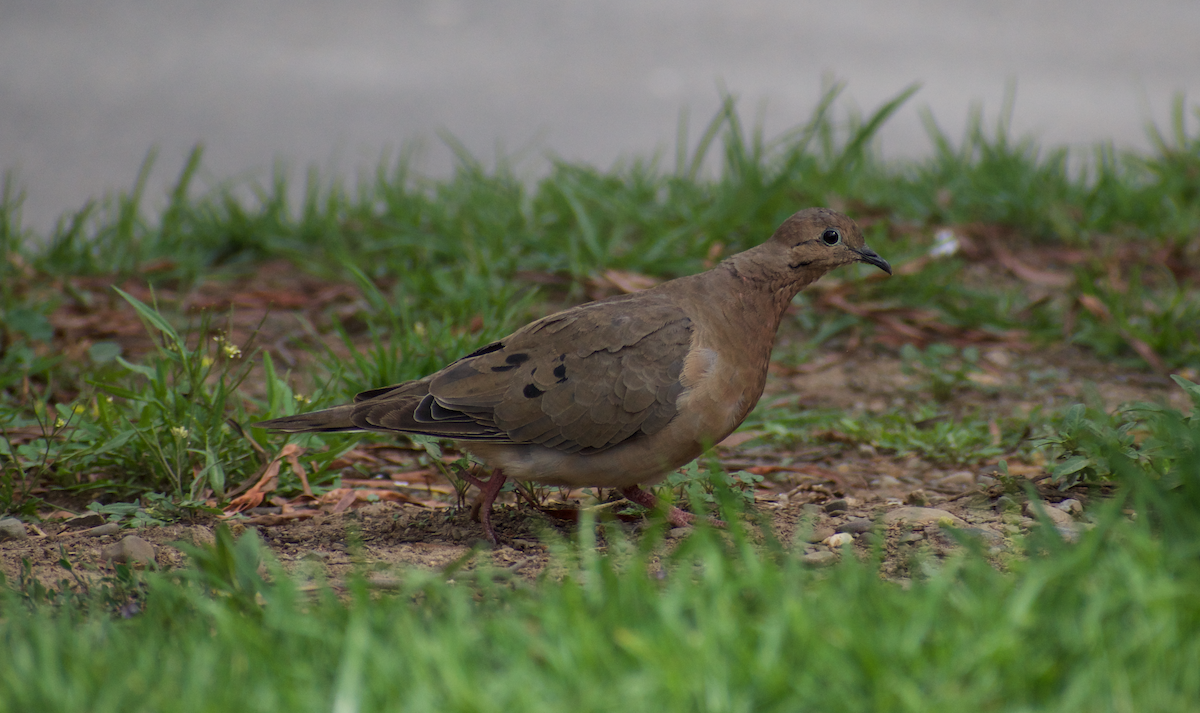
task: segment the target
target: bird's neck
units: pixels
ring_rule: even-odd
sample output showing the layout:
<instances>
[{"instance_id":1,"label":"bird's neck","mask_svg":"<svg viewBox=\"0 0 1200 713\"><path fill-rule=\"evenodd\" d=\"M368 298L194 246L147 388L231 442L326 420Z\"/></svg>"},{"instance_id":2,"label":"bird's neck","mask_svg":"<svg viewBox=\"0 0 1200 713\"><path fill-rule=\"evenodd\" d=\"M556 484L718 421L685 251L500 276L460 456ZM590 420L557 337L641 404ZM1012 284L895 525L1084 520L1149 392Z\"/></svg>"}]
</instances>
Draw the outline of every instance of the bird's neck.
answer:
<instances>
[{"instance_id":1,"label":"bird's neck","mask_svg":"<svg viewBox=\"0 0 1200 713\"><path fill-rule=\"evenodd\" d=\"M764 280L762 267L742 261L726 260L711 271L673 281L673 288L689 294L693 310L708 314L710 328L725 333L729 339L738 341L746 351L768 356L775 339L776 332L792 299L799 290L811 280L788 280L777 277Z\"/></svg>"},{"instance_id":2,"label":"bird's neck","mask_svg":"<svg viewBox=\"0 0 1200 713\"><path fill-rule=\"evenodd\" d=\"M761 249L753 249L733 256L722 262L714 271L725 271L733 284L738 286L739 292L752 292L759 307L768 309L775 314L777 324L795 296L803 289L821 277L824 270L807 266L791 267L781 263L778 256L770 254Z\"/></svg>"}]
</instances>

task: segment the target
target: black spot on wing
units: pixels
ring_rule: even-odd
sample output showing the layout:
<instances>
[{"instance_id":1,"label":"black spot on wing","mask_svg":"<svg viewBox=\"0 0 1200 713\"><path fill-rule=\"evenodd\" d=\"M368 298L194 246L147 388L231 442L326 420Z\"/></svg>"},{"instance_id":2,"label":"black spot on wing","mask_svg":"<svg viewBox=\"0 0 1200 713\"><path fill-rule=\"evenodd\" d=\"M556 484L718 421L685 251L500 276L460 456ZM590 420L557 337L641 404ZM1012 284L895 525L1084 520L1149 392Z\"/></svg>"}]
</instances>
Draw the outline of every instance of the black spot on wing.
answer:
<instances>
[{"instance_id":1,"label":"black spot on wing","mask_svg":"<svg viewBox=\"0 0 1200 713\"><path fill-rule=\"evenodd\" d=\"M562 383L566 381L566 369L564 364L561 364L553 369L553 375L558 379L558 383Z\"/></svg>"},{"instance_id":2,"label":"black spot on wing","mask_svg":"<svg viewBox=\"0 0 1200 713\"><path fill-rule=\"evenodd\" d=\"M524 396L531 399L539 397L545 392L531 383L526 385L523 391Z\"/></svg>"},{"instance_id":3,"label":"black spot on wing","mask_svg":"<svg viewBox=\"0 0 1200 713\"><path fill-rule=\"evenodd\" d=\"M505 372L516 368L523 363L529 360L530 356L525 353L516 353L507 356L505 360L506 365L494 367L490 368L494 372Z\"/></svg>"}]
</instances>

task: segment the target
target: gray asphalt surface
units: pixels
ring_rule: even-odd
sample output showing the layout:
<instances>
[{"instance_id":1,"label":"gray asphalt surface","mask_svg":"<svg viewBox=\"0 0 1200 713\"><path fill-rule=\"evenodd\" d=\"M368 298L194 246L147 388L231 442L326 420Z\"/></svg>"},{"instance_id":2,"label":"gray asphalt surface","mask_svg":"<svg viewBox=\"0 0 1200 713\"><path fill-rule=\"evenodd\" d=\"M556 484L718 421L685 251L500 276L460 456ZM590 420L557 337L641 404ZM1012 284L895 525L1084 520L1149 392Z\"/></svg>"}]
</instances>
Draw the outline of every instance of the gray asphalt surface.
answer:
<instances>
[{"instance_id":1,"label":"gray asphalt surface","mask_svg":"<svg viewBox=\"0 0 1200 713\"><path fill-rule=\"evenodd\" d=\"M867 0L836 2L769 0L712 1L442 0L383 2L124 0L0 0L0 168L13 170L26 190L25 225L44 231L61 214L106 191L126 188L152 145L161 150L149 197L157 205L191 145L204 142L208 177L267 176L275 159L352 177L407 141L423 140L422 171L443 176L453 164L435 131L446 128L481 158L519 151L531 176L543 166L546 152L607 167L619 158L672 147L680 108L690 109L694 135L717 107L719 82L736 94L747 119L765 102L767 131L780 131L807 118L827 73L848 83L846 97L864 110L873 108L915 80L924 86L881 135L887 155L920 155L930 148L916 111L925 106L956 136L973 101L994 119L1007 81L1018 84L1014 127L1047 143L1083 146L1109 139L1124 147L1146 147L1145 121L1165 122L1174 92L1200 101L1200 3L1195 0L1016 0L1005 2L937 0Z\"/></svg>"}]
</instances>

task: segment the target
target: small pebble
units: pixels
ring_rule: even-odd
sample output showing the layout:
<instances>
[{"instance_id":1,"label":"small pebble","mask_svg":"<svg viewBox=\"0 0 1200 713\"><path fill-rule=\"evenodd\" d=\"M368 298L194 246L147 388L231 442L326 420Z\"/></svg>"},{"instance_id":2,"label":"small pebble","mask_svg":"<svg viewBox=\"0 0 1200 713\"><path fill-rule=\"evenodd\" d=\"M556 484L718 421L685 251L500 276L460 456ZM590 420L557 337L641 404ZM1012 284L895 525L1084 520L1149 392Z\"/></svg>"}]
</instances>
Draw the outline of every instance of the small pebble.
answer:
<instances>
[{"instance_id":1,"label":"small pebble","mask_svg":"<svg viewBox=\"0 0 1200 713\"><path fill-rule=\"evenodd\" d=\"M367 579L369 586L375 589L388 590L400 590L403 584L403 580L395 575L384 573L372 573Z\"/></svg>"},{"instance_id":2,"label":"small pebble","mask_svg":"<svg viewBox=\"0 0 1200 713\"><path fill-rule=\"evenodd\" d=\"M995 502L995 508L999 511L1016 511L1020 509L1019 503L1011 495L1005 494L997 498Z\"/></svg>"},{"instance_id":3,"label":"small pebble","mask_svg":"<svg viewBox=\"0 0 1200 713\"><path fill-rule=\"evenodd\" d=\"M692 532L694 528L689 526L681 526L677 527L674 527L667 531L665 537L672 540L679 539L686 537Z\"/></svg>"},{"instance_id":4,"label":"small pebble","mask_svg":"<svg viewBox=\"0 0 1200 713\"><path fill-rule=\"evenodd\" d=\"M905 499L905 504L914 506L923 507L929 504L929 498L923 489L918 489L910 492Z\"/></svg>"},{"instance_id":5,"label":"small pebble","mask_svg":"<svg viewBox=\"0 0 1200 713\"><path fill-rule=\"evenodd\" d=\"M1001 369L1006 369L1011 366L1013 359L1012 355L1001 348L997 347L988 350L982 355L985 359Z\"/></svg>"},{"instance_id":6,"label":"small pebble","mask_svg":"<svg viewBox=\"0 0 1200 713\"><path fill-rule=\"evenodd\" d=\"M859 534L865 533L871 531L875 525L871 520L864 518L850 518L839 526L839 531L844 533Z\"/></svg>"},{"instance_id":7,"label":"small pebble","mask_svg":"<svg viewBox=\"0 0 1200 713\"><path fill-rule=\"evenodd\" d=\"M1083 510L1082 503L1076 499L1070 498L1057 503L1054 507L1062 511L1072 514L1080 514Z\"/></svg>"},{"instance_id":8,"label":"small pebble","mask_svg":"<svg viewBox=\"0 0 1200 713\"><path fill-rule=\"evenodd\" d=\"M0 540L13 539L25 539L28 535L26 528L23 522L18 519L12 517L0 519Z\"/></svg>"},{"instance_id":9,"label":"small pebble","mask_svg":"<svg viewBox=\"0 0 1200 713\"><path fill-rule=\"evenodd\" d=\"M927 524L948 525L956 527L966 527L966 522L946 510L934 508L910 507L902 507L886 513L883 518L884 523L903 522L911 524Z\"/></svg>"},{"instance_id":10,"label":"small pebble","mask_svg":"<svg viewBox=\"0 0 1200 713\"><path fill-rule=\"evenodd\" d=\"M821 542L832 549L837 549L853 542L853 535L844 532L830 535Z\"/></svg>"},{"instance_id":11,"label":"small pebble","mask_svg":"<svg viewBox=\"0 0 1200 713\"><path fill-rule=\"evenodd\" d=\"M115 563L130 563L155 564L155 550L154 546L142 538L135 535L128 535L118 542L103 549L101 555L102 559L111 561Z\"/></svg>"},{"instance_id":12,"label":"small pebble","mask_svg":"<svg viewBox=\"0 0 1200 713\"><path fill-rule=\"evenodd\" d=\"M849 508L849 502L845 499L835 499L827 502L824 506L824 511L827 513L831 513L847 511Z\"/></svg>"},{"instance_id":13,"label":"small pebble","mask_svg":"<svg viewBox=\"0 0 1200 713\"><path fill-rule=\"evenodd\" d=\"M804 537L804 540L809 543L821 543L835 533L833 529L828 527L816 527Z\"/></svg>"},{"instance_id":14,"label":"small pebble","mask_svg":"<svg viewBox=\"0 0 1200 713\"><path fill-rule=\"evenodd\" d=\"M118 534L120 530L119 524L111 522L79 532L82 536L94 537Z\"/></svg>"},{"instance_id":15,"label":"small pebble","mask_svg":"<svg viewBox=\"0 0 1200 713\"><path fill-rule=\"evenodd\" d=\"M951 490L966 490L976 484L976 478L973 472L966 470L951 473L937 482L941 488Z\"/></svg>"},{"instance_id":16,"label":"small pebble","mask_svg":"<svg viewBox=\"0 0 1200 713\"><path fill-rule=\"evenodd\" d=\"M1046 507L1043 503L1036 504L1032 502L1027 502L1025 508L1025 514L1030 517L1036 518L1039 511L1043 511L1056 527L1073 526L1074 520L1071 515L1063 510L1052 507Z\"/></svg>"},{"instance_id":17,"label":"small pebble","mask_svg":"<svg viewBox=\"0 0 1200 713\"><path fill-rule=\"evenodd\" d=\"M830 550L825 550L803 555L800 559L804 564L815 567L821 567L829 565L837 560L837 555Z\"/></svg>"},{"instance_id":18,"label":"small pebble","mask_svg":"<svg viewBox=\"0 0 1200 713\"><path fill-rule=\"evenodd\" d=\"M909 544L923 540L925 537L923 533L913 532L905 535L900 538L900 543Z\"/></svg>"},{"instance_id":19,"label":"small pebble","mask_svg":"<svg viewBox=\"0 0 1200 713\"><path fill-rule=\"evenodd\" d=\"M872 488L894 488L899 487L903 484L898 478L888 475L883 475L871 481Z\"/></svg>"},{"instance_id":20,"label":"small pebble","mask_svg":"<svg viewBox=\"0 0 1200 713\"><path fill-rule=\"evenodd\" d=\"M968 527L961 530L962 532L985 542L991 545L997 545L1003 542L1003 537L999 534L989 529L976 527Z\"/></svg>"}]
</instances>

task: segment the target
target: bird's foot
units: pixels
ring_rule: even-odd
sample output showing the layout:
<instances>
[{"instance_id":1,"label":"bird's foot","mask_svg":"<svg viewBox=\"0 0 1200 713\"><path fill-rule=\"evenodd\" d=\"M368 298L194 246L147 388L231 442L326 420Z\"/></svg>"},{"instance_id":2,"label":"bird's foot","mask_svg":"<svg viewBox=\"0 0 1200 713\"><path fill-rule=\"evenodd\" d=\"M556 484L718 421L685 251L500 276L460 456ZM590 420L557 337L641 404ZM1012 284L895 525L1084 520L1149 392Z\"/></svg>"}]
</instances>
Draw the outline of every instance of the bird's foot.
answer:
<instances>
[{"instance_id":1,"label":"bird's foot","mask_svg":"<svg viewBox=\"0 0 1200 713\"><path fill-rule=\"evenodd\" d=\"M638 485L625 488L621 489L621 494L628 500L651 510L657 509L661 504L652 493L641 489ZM674 527L681 527L692 526L697 519L696 515L684 511L673 505L669 505L666 514L666 521ZM724 527L725 523L719 519L707 518L709 523L718 527Z\"/></svg>"},{"instance_id":2,"label":"bird's foot","mask_svg":"<svg viewBox=\"0 0 1200 713\"><path fill-rule=\"evenodd\" d=\"M486 537L494 545L498 545L498 539L491 521L492 506L507 478L500 469L495 469L486 481L482 480L469 472L460 473L465 480L479 489L480 495L473 504L471 510L471 519L476 519L481 523Z\"/></svg>"}]
</instances>

